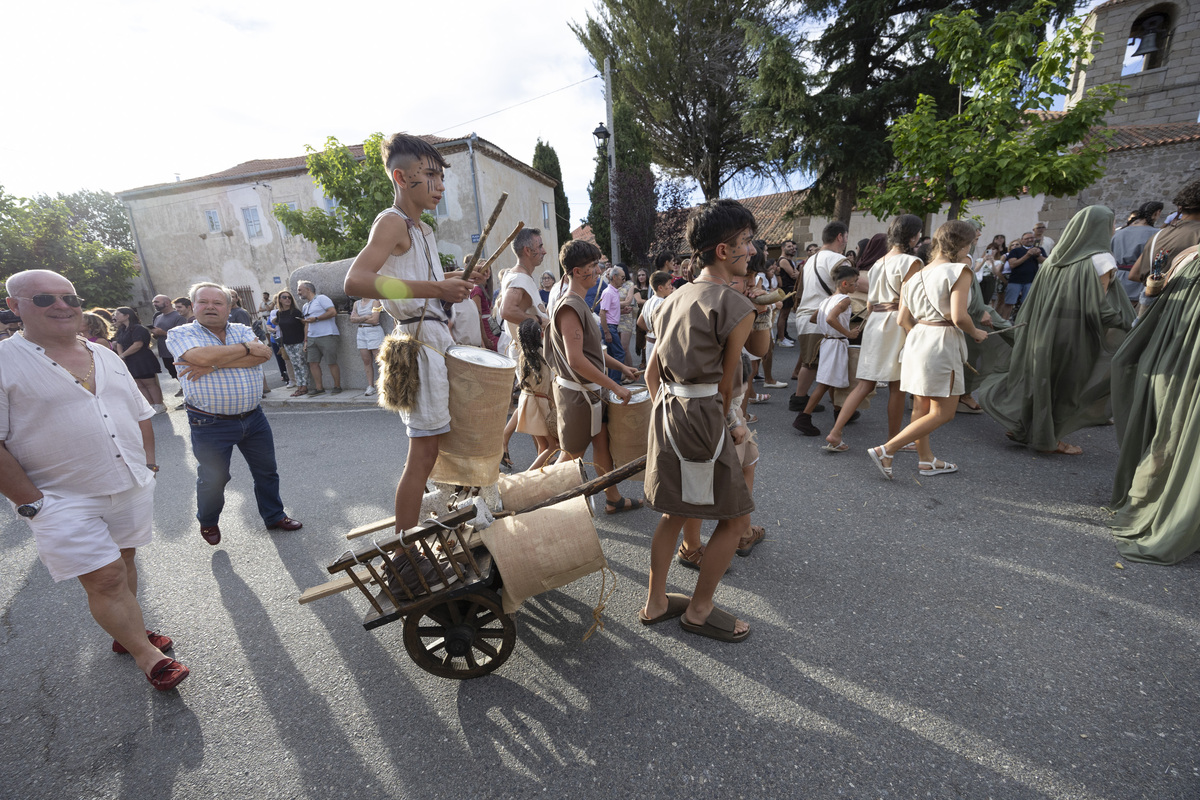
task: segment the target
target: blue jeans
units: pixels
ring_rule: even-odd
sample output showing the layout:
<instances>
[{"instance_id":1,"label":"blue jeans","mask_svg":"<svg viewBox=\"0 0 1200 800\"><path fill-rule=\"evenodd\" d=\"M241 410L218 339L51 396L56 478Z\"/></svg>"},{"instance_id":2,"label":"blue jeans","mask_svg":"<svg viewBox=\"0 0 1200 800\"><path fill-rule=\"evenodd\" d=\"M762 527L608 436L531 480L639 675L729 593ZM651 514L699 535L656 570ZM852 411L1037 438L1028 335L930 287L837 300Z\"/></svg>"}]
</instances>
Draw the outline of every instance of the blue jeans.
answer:
<instances>
[{"instance_id":1,"label":"blue jeans","mask_svg":"<svg viewBox=\"0 0 1200 800\"><path fill-rule=\"evenodd\" d=\"M224 489L230 478L230 461L234 445L240 450L251 472L259 514L267 525L275 524L285 516L283 504L279 492L279 483L272 431L261 406L242 420L222 420L187 409L193 452L198 462L197 479L197 518L201 526L217 526L224 503Z\"/></svg>"},{"instance_id":2,"label":"blue jeans","mask_svg":"<svg viewBox=\"0 0 1200 800\"><path fill-rule=\"evenodd\" d=\"M624 362L625 353L618 330L618 325L609 323L608 327L611 337L611 341L605 343L608 355L619 361ZM623 378L623 374L620 370L608 369L607 371L610 378L620 384Z\"/></svg>"}]
</instances>

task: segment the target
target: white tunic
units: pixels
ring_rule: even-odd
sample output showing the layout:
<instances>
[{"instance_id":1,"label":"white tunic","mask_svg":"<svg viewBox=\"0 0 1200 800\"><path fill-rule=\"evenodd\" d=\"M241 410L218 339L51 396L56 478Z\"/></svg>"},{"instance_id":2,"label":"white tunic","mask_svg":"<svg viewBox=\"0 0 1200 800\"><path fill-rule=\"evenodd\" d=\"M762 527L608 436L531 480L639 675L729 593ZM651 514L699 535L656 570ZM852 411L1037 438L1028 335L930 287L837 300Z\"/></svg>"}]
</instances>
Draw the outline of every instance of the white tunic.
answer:
<instances>
[{"instance_id":1,"label":"white tunic","mask_svg":"<svg viewBox=\"0 0 1200 800\"><path fill-rule=\"evenodd\" d=\"M849 386L849 363L848 340L829 324L829 315L837 304L843 300L847 301L844 309L837 318L843 328L848 329L852 311L848 295L837 293L827 298L818 306L816 326L819 332L825 337L820 346L819 361L815 382L834 388L843 388Z\"/></svg>"},{"instance_id":2,"label":"white tunic","mask_svg":"<svg viewBox=\"0 0 1200 800\"><path fill-rule=\"evenodd\" d=\"M868 316L863 327L862 345L857 370L857 377L862 380L893 382L900 380L901 372L900 354L904 347L906 333L897 323L898 311L873 311ZM868 272L869 285L868 301L871 306L899 303L903 279L917 258L911 255L899 254L877 261Z\"/></svg>"}]
</instances>

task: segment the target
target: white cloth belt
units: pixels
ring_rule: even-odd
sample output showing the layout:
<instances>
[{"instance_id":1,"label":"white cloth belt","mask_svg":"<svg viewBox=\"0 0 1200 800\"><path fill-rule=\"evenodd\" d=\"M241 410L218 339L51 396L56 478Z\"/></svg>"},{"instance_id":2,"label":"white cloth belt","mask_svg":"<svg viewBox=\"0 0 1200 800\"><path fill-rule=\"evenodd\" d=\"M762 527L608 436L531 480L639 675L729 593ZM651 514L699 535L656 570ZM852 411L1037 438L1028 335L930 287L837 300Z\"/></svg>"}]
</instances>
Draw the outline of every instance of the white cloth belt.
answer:
<instances>
[{"instance_id":1,"label":"white cloth belt","mask_svg":"<svg viewBox=\"0 0 1200 800\"><path fill-rule=\"evenodd\" d=\"M679 462L682 500L690 505L709 506L715 504L714 485L715 463L721 454L726 434L724 426L720 429L715 451L711 459L699 460L691 460L684 458L679 449L670 423L665 400L662 404L663 416L663 426L670 446ZM695 384L687 385L663 381L661 385L662 391L673 396L684 398L702 398L716 395L719 389L717 384Z\"/></svg>"},{"instance_id":2,"label":"white cloth belt","mask_svg":"<svg viewBox=\"0 0 1200 800\"><path fill-rule=\"evenodd\" d=\"M598 392L602 389L598 384L592 383L588 383L584 384L566 379L560 376L555 376L556 383L565 388L580 392L592 391L593 392Z\"/></svg>"},{"instance_id":3,"label":"white cloth belt","mask_svg":"<svg viewBox=\"0 0 1200 800\"><path fill-rule=\"evenodd\" d=\"M667 393L677 397L689 399L702 398L713 396L719 392L719 385L714 383L712 384L682 384L664 381L661 386Z\"/></svg>"}]
</instances>

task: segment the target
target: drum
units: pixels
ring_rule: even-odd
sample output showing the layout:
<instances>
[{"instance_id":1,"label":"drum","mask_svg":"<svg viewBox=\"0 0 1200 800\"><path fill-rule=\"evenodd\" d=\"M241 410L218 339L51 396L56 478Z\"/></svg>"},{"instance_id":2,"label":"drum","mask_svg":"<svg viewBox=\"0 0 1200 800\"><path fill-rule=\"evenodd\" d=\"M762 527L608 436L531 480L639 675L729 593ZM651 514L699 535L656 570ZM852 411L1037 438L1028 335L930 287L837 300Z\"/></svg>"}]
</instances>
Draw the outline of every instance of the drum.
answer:
<instances>
[{"instance_id":1,"label":"drum","mask_svg":"<svg viewBox=\"0 0 1200 800\"><path fill-rule=\"evenodd\" d=\"M503 433L510 405L516 366L512 359L486 349L469 346L459 345L448 348L445 354L449 387L450 432L439 437L439 456L430 476L432 481L468 486L488 486L495 483L499 476L499 465L503 452Z\"/></svg>"},{"instance_id":2,"label":"drum","mask_svg":"<svg viewBox=\"0 0 1200 800\"><path fill-rule=\"evenodd\" d=\"M553 506L531 512L498 519L481 533L482 540L493 558L503 580L502 594L504 613L513 613L525 599L562 586L604 568L607 564L603 554L587 498L579 496Z\"/></svg>"},{"instance_id":3,"label":"drum","mask_svg":"<svg viewBox=\"0 0 1200 800\"><path fill-rule=\"evenodd\" d=\"M621 403L609 389L604 392L604 399L607 405L609 445L614 467L618 467L647 454L650 416L652 409L651 397L648 389L645 385L636 384L626 387L632 392L628 403ZM643 481L644 471L630 478L635 481Z\"/></svg>"},{"instance_id":4,"label":"drum","mask_svg":"<svg viewBox=\"0 0 1200 800\"><path fill-rule=\"evenodd\" d=\"M549 464L538 469L499 476L497 487L504 509L517 512L541 502L561 493L582 485L586 479L581 458L576 460L559 464Z\"/></svg>"}]
</instances>

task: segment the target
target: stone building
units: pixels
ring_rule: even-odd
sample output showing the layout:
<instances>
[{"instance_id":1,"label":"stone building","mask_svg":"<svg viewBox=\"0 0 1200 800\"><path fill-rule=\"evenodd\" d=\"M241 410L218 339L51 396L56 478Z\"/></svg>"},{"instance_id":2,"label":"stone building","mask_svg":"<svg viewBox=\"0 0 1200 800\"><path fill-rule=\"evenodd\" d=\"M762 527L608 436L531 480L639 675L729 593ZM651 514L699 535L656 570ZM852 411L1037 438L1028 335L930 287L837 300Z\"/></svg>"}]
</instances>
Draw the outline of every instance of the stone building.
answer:
<instances>
[{"instance_id":1,"label":"stone building","mask_svg":"<svg viewBox=\"0 0 1200 800\"><path fill-rule=\"evenodd\" d=\"M305 155L288 158L251 160L215 174L127 190L116 194L127 207L143 272L135 287L135 302L147 306L154 293L178 297L197 281L215 281L237 289L256 306L262 291L277 292L295 269L320 260L315 245L302 237L290 234L272 215L273 204L284 203L303 211L314 207L329 210L332 202L308 174ZM425 136L449 162L445 180L446 192L436 212L439 250L460 262L475 249L471 237L479 233L502 191L510 195L491 235L489 254L519 222L542 229L547 255L545 267L556 270L558 246L554 217L554 180L473 134L457 139ZM348 148L361 160L362 144ZM501 256L498 266L511 266L513 259Z\"/></svg>"}]
</instances>

